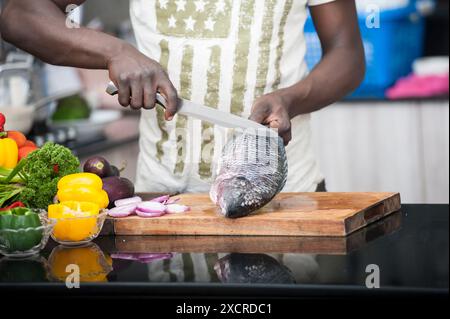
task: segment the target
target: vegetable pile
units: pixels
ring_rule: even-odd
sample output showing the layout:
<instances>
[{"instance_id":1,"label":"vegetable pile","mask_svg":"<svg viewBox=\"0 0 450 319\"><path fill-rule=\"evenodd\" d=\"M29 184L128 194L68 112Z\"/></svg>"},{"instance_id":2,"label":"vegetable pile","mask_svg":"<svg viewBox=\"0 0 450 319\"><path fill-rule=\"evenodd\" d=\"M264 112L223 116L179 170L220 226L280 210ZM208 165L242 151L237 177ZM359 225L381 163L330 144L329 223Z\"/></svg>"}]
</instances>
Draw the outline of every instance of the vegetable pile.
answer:
<instances>
[{"instance_id":1,"label":"vegetable pile","mask_svg":"<svg viewBox=\"0 0 450 319\"><path fill-rule=\"evenodd\" d=\"M145 202L135 194L135 187L131 181L119 175L125 169L110 164L105 158L98 156L88 159L83 166L83 172L80 172L80 161L67 147L50 142L39 148L21 132L4 130L6 120L4 115L0 113L0 247L5 251L27 251L35 248L45 238L41 216L35 213L36 209L46 209L48 218L52 220L51 230L53 239L59 242L74 244L88 242L100 233L106 215L103 211L110 207L109 216L118 218L136 215L145 218L159 217L168 214L180 214L191 210L188 206L178 204L178 199L174 199L167 195ZM145 255L136 257L144 263L159 258L170 258L170 255Z\"/></svg>"},{"instance_id":2,"label":"vegetable pile","mask_svg":"<svg viewBox=\"0 0 450 319\"><path fill-rule=\"evenodd\" d=\"M46 209L48 205L52 203L54 197L57 192L57 184L61 177L78 172L79 166L79 161L68 148L54 143L46 143L42 148L34 151L20 161L14 169L3 168L0 173L0 208L9 202L20 201L28 207Z\"/></svg>"}]
</instances>

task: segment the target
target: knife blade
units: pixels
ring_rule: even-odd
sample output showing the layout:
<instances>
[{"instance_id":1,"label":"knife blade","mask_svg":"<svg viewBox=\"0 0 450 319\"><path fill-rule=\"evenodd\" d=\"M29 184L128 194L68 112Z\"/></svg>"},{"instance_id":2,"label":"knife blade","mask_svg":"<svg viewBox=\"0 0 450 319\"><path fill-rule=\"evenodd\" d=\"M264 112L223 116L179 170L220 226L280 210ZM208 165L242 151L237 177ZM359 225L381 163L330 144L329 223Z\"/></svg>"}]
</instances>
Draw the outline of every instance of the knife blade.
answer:
<instances>
[{"instance_id":1,"label":"knife blade","mask_svg":"<svg viewBox=\"0 0 450 319\"><path fill-rule=\"evenodd\" d=\"M179 99L179 107L178 114L183 115L201 120L224 127L229 128L252 129L260 130L261 129L267 130L267 127L258 123L238 116L230 113L225 112L209 107L186 100L182 99ZM167 104L165 97L158 92L156 95L156 103L165 109ZM118 90L114 83L110 82L106 90L107 94L114 95L118 94Z\"/></svg>"}]
</instances>

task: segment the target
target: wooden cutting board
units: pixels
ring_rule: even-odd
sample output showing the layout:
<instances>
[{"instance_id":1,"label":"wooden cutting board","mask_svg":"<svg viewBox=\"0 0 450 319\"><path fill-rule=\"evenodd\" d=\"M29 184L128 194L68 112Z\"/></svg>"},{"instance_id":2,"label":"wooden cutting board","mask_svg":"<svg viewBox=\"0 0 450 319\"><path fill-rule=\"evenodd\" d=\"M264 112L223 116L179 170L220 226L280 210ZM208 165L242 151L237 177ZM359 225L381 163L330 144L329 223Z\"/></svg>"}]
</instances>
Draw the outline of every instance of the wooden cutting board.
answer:
<instances>
[{"instance_id":1,"label":"wooden cutting board","mask_svg":"<svg viewBox=\"0 0 450 319\"><path fill-rule=\"evenodd\" d=\"M284 193L279 195L270 203L256 214L240 219L227 219L220 215L217 208L211 201L207 194L190 194L180 195L180 202L191 207L191 212L179 215L168 215L158 218L145 219L136 216L112 220L114 235L191 235L244 236L318 236L341 237L346 236L401 209L400 194L396 193Z\"/></svg>"}]
</instances>

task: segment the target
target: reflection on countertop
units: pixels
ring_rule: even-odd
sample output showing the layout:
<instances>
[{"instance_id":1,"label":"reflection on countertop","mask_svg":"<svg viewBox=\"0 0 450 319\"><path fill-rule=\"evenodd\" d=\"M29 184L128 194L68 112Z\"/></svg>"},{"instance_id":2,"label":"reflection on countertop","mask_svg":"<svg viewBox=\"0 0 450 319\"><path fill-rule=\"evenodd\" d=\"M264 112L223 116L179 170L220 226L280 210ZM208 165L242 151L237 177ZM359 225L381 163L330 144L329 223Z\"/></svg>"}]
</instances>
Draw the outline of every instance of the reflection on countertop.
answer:
<instances>
[{"instance_id":1,"label":"reflection on countertop","mask_svg":"<svg viewBox=\"0 0 450 319\"><path fill-rule=\"evenodd\" d=\"M0 259L0 291L12 283L24 283L23 289L32 284L58 283L63 285L68 275L66 266L76 264L80 269L81 286L87 283L96 287L114 287L119 291L123 285L149 288L166 284L175 289L184 285L212 285L219 290L227 284L240 285L251 287L263 284L268 289L282 286L291 289L305 289L310 285L324 287L340 287L344 289L365 289L366 267L372 263L380 267L382 289L419 289L448 294L449 239L449 205L404 205L401 212L393 215L366 229L360 231L347 238L265 237L120 237L105 236L98 238L94 243L81 247L69 247L59 246L52 242L41 255L22 260L7 258Z\"/></svg>"}]
</instances>

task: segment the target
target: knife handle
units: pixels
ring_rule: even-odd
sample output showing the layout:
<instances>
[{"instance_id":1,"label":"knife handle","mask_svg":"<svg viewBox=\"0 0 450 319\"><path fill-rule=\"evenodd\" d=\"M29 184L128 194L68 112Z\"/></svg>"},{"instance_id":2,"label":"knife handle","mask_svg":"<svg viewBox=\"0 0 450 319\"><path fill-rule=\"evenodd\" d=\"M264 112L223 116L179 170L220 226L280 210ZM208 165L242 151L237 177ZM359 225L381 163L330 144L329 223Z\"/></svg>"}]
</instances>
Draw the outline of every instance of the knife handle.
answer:
<instances>
[{"instance_id":1,"label":"knife handle","mask_svg":"<svg viewBox=\"0 0 450 319\"><path fill-rule=\"evenodd\" d=\"M159 92L157 92L156 95L156 103L165 109L166 109L167 103L167 101L165 97ZM106 91L109 95L113 96L118 94L118 89L112 81L107 85Z\"/></svg>"}]
</instances>

